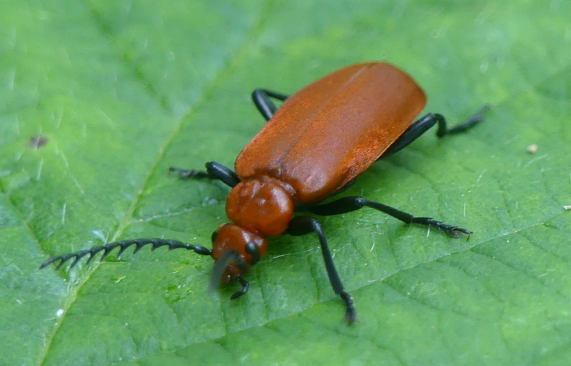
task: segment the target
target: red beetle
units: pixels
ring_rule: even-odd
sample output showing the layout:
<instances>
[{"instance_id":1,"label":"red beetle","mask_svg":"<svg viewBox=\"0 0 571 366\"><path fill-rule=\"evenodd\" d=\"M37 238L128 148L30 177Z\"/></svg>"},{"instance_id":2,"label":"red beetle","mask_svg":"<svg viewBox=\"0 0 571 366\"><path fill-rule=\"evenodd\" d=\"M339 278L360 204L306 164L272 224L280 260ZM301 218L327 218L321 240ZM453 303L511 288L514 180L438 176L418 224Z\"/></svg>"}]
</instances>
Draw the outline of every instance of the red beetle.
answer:
<instances>
[{"instance_id":1,"label":"red beetle","mask_svg":"<svg viewBox=\"0 0 571 366\"><path fill-rule=\"evenodd\" d=\"M319 240L328 277L333 289L344 301L347 321L351 323L357 318L352 298L345 290L336 269L320 222L312 215L336 215L368 207L375 209L405 222L433 226L453 237L472 233L468 230L426 217L417 217L394 208L358 196L346 197L325 203L319 202L343 189L377 160L401 150L434 125L438 125L437 137L467 130L482 120L486 107L463 123L448 129L443 115L430 113L414 122L426 103L426 95L410 76L392 65L382 62L370 62L346 67L322 78L290 96L262 89L255 90L252 95L254 103L268 123L241 152L235 162L235 172L215 162L207 162L205 171L170 168L182 178L207 178L220 180L232 188L227 198L226 211L231 223L222 225L212 235L212 250L203 246L162 239L139 239L119 241L51 258L42 264L41 269L56 261L58 268L73 258L71 268L84 256L89 256L88 263L98 252L103 252L102 259L117 247L120 255L128 246L135 246L135 252L147 244L154 249L163 246L173 249L181 248L212 257L215 261L211 286L236 280L241 284L241 289L232 295L233 300L248 292L248 282L243 275L267 252L268 238L286 233L293 235L316 234ZM278 110L271 99L284 101Z\"/></svg>"}]
</instances>

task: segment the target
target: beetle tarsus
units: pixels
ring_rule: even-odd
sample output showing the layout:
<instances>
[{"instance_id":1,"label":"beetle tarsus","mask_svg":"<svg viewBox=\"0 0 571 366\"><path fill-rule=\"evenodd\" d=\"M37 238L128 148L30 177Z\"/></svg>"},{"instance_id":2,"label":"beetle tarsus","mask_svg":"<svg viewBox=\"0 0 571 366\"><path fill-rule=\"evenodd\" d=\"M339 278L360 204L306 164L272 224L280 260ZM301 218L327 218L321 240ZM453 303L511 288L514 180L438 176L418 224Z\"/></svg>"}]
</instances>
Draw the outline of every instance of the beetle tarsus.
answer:
<instances>
[{"instance_id":1,"label":"beetle tarsus","mask_svg":"<svg viewBox=\"0 0 571 366\"><path fill-rule=\"evenodd\" d=\"M169 167L169 172L176 174L182 179L211 179L213 180L218 179L228 186L233 187L238 184L240 180L236 173L230 169L219 163L215 162L207 162L205 165L206 171L173 167Z\"/></svg>"},{"instance_id":2,"label":"beetle tarsus","mask_svg":"<svg viewBox=\"0 0 571 366\"><path fill-rule=\"evenodd\" d=\"M490 106L487 104L480 108L480 110L470 117L465 121L459 124L452 127L447 127L445 118L441 114L431 114L438 124L437 137L443 137L447 135L453 134L462 133L470 129L482 121L483 121L485 114L490 110Z\"/></svg>"},{"instance_id":3,"label":"beetle tarsus","mask_svg":"<svg viewBox=\"0 0 571 366\"><path fill-rule=\"evenodd\" d=\"M353 324L356 320L356 312L353 301L352 296L348 293L349 292L343 291L339 293L340 296L344 302L346 307L345 319L349 325Z\"/></svg>"},{"instance_id":4,"label":"beetle tarsus","mask_svg":"<svg viewBox=\"0 0 571 366\"><path fill-rule=\"evenodd\" d=\"M211 178L207 172L198 170L180 168L171 166L169 169L169 173L171 173L175 174L181 179L189 179L198 178L196 179L205 178Z\"/></svg>"},{"instance_id":5,"label":"beetle tarsus","mask_svg":"<svg viewBox=\"0 0 571 366\"><path fill-rule=\"evenodd\" d=\"M473 233L473 232L467 229L460 227L444 223L435 219L427 217L416 217L410 222L417 224L426 225L430 227L435 227L449 236L454 238L458 238L464 235L469 235Z\"/></svg>"},{"instance_id":6,"label":"beetle tarsus","mask_svg":"<svg viewBox=\"0 0 571 366\"><path fill-rule=\"evenodd\" d=\"M440 137L451 134L455 134L464 132L473 127L484 119L485 115L490 109L490 105L486 104L480 108L480 110L463 122L446 130L443 135L437 135ZM440 133L440 127L439 130Z\"/></svg>"}]
</instances>

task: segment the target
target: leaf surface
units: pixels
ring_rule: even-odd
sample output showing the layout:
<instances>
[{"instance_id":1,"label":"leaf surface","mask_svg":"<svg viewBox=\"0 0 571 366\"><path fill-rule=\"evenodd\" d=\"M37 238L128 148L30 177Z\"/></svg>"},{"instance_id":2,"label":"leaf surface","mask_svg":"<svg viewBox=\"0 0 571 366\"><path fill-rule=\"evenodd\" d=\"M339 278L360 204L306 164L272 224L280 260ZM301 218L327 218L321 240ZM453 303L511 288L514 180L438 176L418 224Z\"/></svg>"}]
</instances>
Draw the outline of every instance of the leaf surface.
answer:
<instances>
[{"instance_id":1,"label":"leaf surface","mask_svg":"<svg viewBox=\"0 0 571 366\"><path fill-rule=\"evenodd\" d=\"M49 0L0 3L0 364L71 365L228 363L436 365L567 365L571 360L571 279L570 214L562 206L571 204L571 128L567 120L571 114L570 3L559 1L544 3L520 0L502 4L491 1L306 2L298 1L121 2L111 1L66 2ZM474 230L470 240L455 240L419 227L409 227L369 209L323 220L342 279L355 298L360 321L350 328L342 322L343 306L329 287L316 238L286 236L273 240L268 256L250 273L251 293L238 301L229 301L230 288L213 295L206 290L212 261L183 251L147 250L65 270L36 269L48 256L77 250L111 240L144 237L164 237L209 245L211 232L225 220L224 206L227 189L218 183L180 181L167 174L169 165L198 168L211 159L231 166L236 155L264 123L248 99L253 88L262 87L289 93L345 64L378 59L388 60L411 73L430 95L427 110L444 113L450 121L459 121L487 102L494 106L486 122L464 135L437 140L431 132L395 156L380 161L343 194L362 195L421 216L430 216ZM533 143L539 147L534 155L525 150Z\"/></svg>"}]
</instances>

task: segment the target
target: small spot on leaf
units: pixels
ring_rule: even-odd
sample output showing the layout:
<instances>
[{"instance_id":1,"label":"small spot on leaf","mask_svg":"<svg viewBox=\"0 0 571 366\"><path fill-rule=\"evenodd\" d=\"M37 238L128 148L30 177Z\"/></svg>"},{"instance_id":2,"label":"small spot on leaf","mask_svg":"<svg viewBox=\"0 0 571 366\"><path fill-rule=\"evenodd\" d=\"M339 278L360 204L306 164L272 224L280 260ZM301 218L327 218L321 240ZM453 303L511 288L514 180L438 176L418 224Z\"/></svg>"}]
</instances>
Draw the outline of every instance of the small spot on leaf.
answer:
<instances>
[{"instance_id":1,"label":"small spot on leaf","mask_svg":"<svg viewBox=\"0 0 571 366\"><path fill-rule=\"evenodd\" d=\"M48 141L47 137L39 135L35 136L32 136L29 140L29 146L32 148L37 149L35 150L39 149L48 143Z\"/></svg>"},{"instance_id":2,"label":"small spot on leaf","mask_svg":"<svg viewBox=\"0 0 571 366\"><path fill-rule=\"evenodd\" d=\"M527 152L531 154L536 154L538 150L538 145L536 144L530 144L527 148Z\"/></svg>"}]
</instances>

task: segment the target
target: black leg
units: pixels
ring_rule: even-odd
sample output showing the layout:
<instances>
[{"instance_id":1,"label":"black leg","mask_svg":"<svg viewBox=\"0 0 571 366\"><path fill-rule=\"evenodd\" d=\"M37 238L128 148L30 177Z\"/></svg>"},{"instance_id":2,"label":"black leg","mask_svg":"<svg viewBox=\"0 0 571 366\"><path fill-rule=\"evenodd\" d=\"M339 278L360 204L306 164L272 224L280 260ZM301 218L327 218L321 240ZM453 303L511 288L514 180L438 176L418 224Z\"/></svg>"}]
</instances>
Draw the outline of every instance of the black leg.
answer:
<instances>
[{"instance_id":1,"label":"black leg","mask_svg":"<svg viewBox=\"0 0 571 366\"><path fill-rule=\"evenodd\" d=\"M254 103L258 110L268 122L276 111L278 109L270 98L273 98L281 101L285 101L289 96L283 94L271 91L264 89L257 89L252 92L252 99Z\"/></svg>"},{"instance_id":2,"label":"black leg","mask_svg":"<svg viewBox=\"0 0 571 366\"><path fill-rule=\"evenodd\" d=\"M354 322L356 318L356 313L351 295L345 291L343 285L335 267L329 248L327 241L320 225L319 221L311 217L305 216L298 216L291 221L288 228L288 233L295 236L303 235L311 233L315 233L318 236L325 265L329 280L334 292L340 296L344 302L346 307L346 319L350 324Z\"/></svg>"},{"instance_id":3,"label":"black leg","mask_svg":"<svg viewBox=\"0 0 571 366\"><path fill-rule=\"evenodd\" d=\"M455 134L463 132L471 128L483 120L485 113L489 110L489 106L485 105L475 114L462 123L450 128L447 127L447 123L443 115L430 113L424 116L412 124L391 146L383 155L383 157L396 153L411 143L436 124L438 124L437 133L436 133L439 138L451 134Z\"/></svg>"},{"instance_id":4,"label":"black leg","mask_svg":"<svg viewBox=\"0 0 571 366\"><path fill-rule=\"evenodd\" d=\"M247 293L249 289L249 282L241 276L239 277L238 278L238 282L239 281L241 285L241 289L236 292L231 296L231 300L234 300L239 298Z\"/></svg>"},{"instance_id":5,"label":"black leg","mask_svg":"<svg viewBox=\"0 0 571 366\"><path fill-rule=\"evenodd\" d=\"M40 269L44 268L53 263L58 262L55 269L58 269L66 262L73 259L73 261L70 268L74 267L82 257L88 256L87 264L91 261L97 253L102 252L103 253L100 259L104 259L112 251L117 248L120 248L118 254L119 255L123 253L129 246L135 246L134 253L137 253L144 245L151 245L153 250L166 245L170 250L179 249L184 249L193 251L198 254L205 255L211 255L212 251L209 249L199 245L189 244L175 240L152 238L147 239L137 239L120 241L94 247L63 255L52 257L40 265Z\"/></svg>"},{"instance_id":6,"label":"black leg","mask_svg":"<svg viewBox=\"0 0 571 366\"><path fill-rule=\"evenodd\" d=\"M385 213L402 221L408 224L418 224L436 227L451 237L458 237L464 234L471 234L472 232L463 228L447 224L429 217L416 217L410 214L380 203L368 200L362 197L354 196L341 198L332 202L319 205L306 207L307 210L315 214L324 216L341 214L357 210L365 207L369 207Z\"/></svg>"},{"instance_id":7,"label":"black leg","mask_svg":"<svg viewBox=\"0 0 571 366\"><path fill-rule=\"evenodd\" d=\"M230 169L216 162L209 162L205 164L206 167L206 171L179 168L175 167L170 167L169 170L170 172L175 173L182 179L199 179L203 178L210 179L216 179L220 180L228 186L233 187L239 183L240 181L239 177Z\"/></svg>"}]
</instances>

